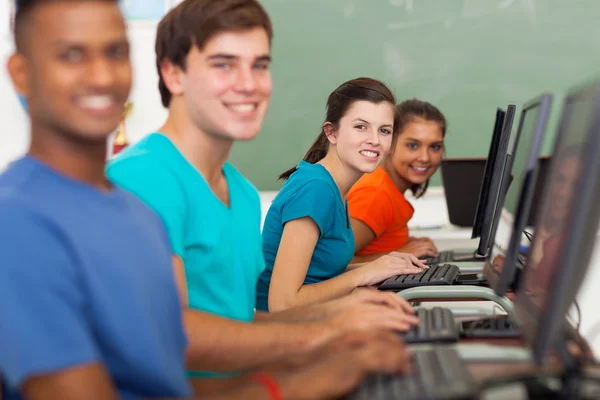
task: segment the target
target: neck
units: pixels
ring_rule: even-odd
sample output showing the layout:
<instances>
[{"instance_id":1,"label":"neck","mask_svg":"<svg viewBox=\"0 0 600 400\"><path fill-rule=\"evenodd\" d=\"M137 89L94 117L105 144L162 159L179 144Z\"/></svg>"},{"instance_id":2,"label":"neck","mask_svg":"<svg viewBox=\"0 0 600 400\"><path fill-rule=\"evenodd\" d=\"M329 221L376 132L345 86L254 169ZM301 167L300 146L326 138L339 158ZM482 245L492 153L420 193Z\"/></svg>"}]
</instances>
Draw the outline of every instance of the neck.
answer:
<instances>
[{"instance_id":1,"label":"neck","mask_svg":"<svg viewBox=\"0 0 600 400\"><path fill-rule=\"evenodd\" d=\"M160 128L160 132L169 138L174 144L185 158L191 164L198 170L211 186L219 182L223 177L222 169L229 156L233 141L212 136L201 130L194 124L187 113L182 113L172 106L170 109L168 118L164 125Z\"/></svg>"},{"instance_id":2,"label":"neck","mask_svg":"<svg viewBox=\"0 0 600 400\"><path fill-rule=\"evenodd\" d=\"M341 161L335 152L333 147L330 147L330 150L324 158L319 163L325 167L331 175L335 182L344 202L346 201L348 192L351 188L360 178L364 174L361 172L352 170Z\"/></svg>"},{"instance_id":3,"label":"neck","mask_svg":"<svg viewBox=\"0 0 600 400\"><path fill-rule=\"evenodd\" d=\"M95 187L102 190L110 190L112 186L105 177L105 165L107 157L107 141L88 142L54 132L50 130L36 125L35 121L32 121L31 134L31 141L28 154L69 178Z\"/></svg>"},{"instance_id":4,"label":"neck","mask_svg":"<svg viewBox=\"0 0 600 400\"><path fill-rule=\"evenodd\" d=\"M399 191L403 194L413 185L410 182L403 178L399 175L394 167L391 163L390 158L387 158L382 165L382 167Z\"/></svg>"}]
</instances>

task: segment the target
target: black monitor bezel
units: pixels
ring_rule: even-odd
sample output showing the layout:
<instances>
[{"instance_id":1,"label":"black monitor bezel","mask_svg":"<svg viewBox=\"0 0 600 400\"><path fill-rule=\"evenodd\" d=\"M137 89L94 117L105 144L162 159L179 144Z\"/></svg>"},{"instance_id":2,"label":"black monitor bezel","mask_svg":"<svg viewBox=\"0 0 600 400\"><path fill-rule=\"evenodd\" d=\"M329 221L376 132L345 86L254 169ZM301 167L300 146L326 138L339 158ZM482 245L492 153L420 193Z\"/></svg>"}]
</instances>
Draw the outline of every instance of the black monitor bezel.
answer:
<instances>
[{"instance_id":1,"label":"black monitor bezel","mask_svg":"<svg viewBox=\"0 0 600 400\"><path fill-rule=\"evenodd\" d=\"M498 207L497 203L501 196L503 179L507 165L507 161L510 159L508 150L514 119L516 107L512 104L507 107L502 134L502 138L496 161L494 166L492 178L488 195L487 204L485 205L484 218L480 239L476 254L482 257L486 257L493 242L495 215Z\"/></svg>"},{"instance_id":2,"label":"black monitor bezel","mask_svg":"<svg viewBox=\"0 0 600 400\"><path fill-rule=\"evenodd\" d=\"M496 110L496 114L493 131L487 158L484 169L484 173L481 182L480 189L473 224L471 239L480 238L484 220L484 211L488 196L495 163L499 152L503 131L504 122L506 113L503 109L498 107Z\"/></svg>"},{"instance_id":3,"label":"black monitor bezel","mask_svg":"<svg viewBox=\"0 0 600 400\"><path fill-rule=\"evenodd\" d=\"M566 315L589 268L589 262L595 245L600 216L600 173L584 173L575 190L577 194L571 206L570 215L565 228L566 235L562 246L558 249L556 257L558 266L552 278L548 292L553 294L548 299L544 311L535 306L525 293L525 285L520 285L515 302L515 314L523 330L524 335L532 350L534 362L540 366L549 352L563 346L564 334L568 323ZM552 165L548 178L549 183L559 161L557 152L568 132L565 131L570 113L569 101L578 98L591 98L592 116L584 139L585 147L583 153L583 169L587 171L600 171L600 130L600 81L582 88L570 91L565 100L553 153ZM550 200L551 185L545 184L542 210ZM530 331L522 321L530 321L538 317L538 322ZM536 227L543 219L542 211L537 215ZM526 266L522 279L527 279L528 267ZM533 241L535 244L535 232Z\"/></svg>"},{"instance_id":4,"label":"black monitor bezel","mask_svg":"<svg viewBox=\"0 0 600 400\"><path fill-rule=\"evenodd\" d=\"M499 274L493 269L492 254L489 254L484 267L484 273L492 289L498 296L503 296L512 285L519 263L518 258L523 230L525 229L532 202L539 169L539 160L546 131L552 103L552 94L544 93L529 101L522 107L516 139L516 145L520 140L526 116L529 111L535 108L539 109L538 116L534 126L534 130L531 140L530 152L527 156L527 162L521 175L525 178L519 182L512 182L512 184L520 184L518 199L515 214L513 218L510 237ZM507 189L499 203L497 208L501 214L508 191ZM510 172L512 172L515 154L512 152ZM497 218L494 234L497 230L500 218ZM518 151L515 145L514 150Z\"/></svg>"}]
</instances>

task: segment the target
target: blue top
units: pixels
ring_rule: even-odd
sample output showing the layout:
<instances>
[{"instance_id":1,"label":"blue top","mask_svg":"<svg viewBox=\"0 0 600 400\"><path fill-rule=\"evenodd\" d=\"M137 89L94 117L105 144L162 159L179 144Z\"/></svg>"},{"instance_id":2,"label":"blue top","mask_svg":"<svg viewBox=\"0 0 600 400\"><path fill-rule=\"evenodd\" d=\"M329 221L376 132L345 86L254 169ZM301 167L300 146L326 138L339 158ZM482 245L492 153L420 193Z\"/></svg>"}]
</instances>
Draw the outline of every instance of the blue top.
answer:
<instances>
[{"instance_id":1,"label":"blue top","mask_svg":"<svg viewBox=\"0 0 600 400\"><path fill-rule=\"evenodd\" d=\"M283 232L283 228L286 222L304 217L310 217L319 227L320 235L311 259L304 282L304 284L317 283L337 276L343 273L353 258L355 247L354 238L347 211L347 205L342 200L338 187L327 169L319 164L311 164L301 160L297 169L285 183L270 207L263 226L263 249L266 265L265 271L261 274L257 288L257 309L268 312L268 293L273 267Z\"/></svg>"},{"instance_id":2,"label":"blue top","mask_svg":"<svg viewBox=\"0 0 600 400\"><path fill-rule=\"evenodd\" d=\"M239 321L253 321L257 278L264 268L260 230L261 212L258 192L231 164L225 163L223 170L228 186L230 207L226 206L213 192L203 176L184 157L167 137L155 132L122 152L108 165L107 174L113 182L138 196L159 214L166 226L173 252L183 260L187 282L190 308L201 310Z\"/></svg>"},{"instance_id":3,"label":"blue top","mask_svg":"<svg viewBox=\"0 0 600 400\"><path fill-rule=\"evenodd\" d=\"M103 192L63 176L31 157L25 157L12 164L0 178L0 310L0 368L11 399L20 399L17 387L32 376L95 362L105 365L122 398L189 396L191 392L185 377L184 356L186 341L182 327L181 310L170 259L171 255L164 227L156 215L133 196L117 188L109 192Z\"/></svg>"}]
</instances>

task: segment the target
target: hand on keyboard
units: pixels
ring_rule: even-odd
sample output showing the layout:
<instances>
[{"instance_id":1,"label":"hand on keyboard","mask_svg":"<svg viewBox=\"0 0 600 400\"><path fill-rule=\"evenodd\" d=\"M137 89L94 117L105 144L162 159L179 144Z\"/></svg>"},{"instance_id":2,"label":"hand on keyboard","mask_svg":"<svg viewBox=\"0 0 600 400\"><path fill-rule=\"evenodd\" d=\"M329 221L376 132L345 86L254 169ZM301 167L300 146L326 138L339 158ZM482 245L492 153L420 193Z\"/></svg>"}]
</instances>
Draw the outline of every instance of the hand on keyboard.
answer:
<instances>
[{"instance_id":1,"label":"hand on keyboard","mask_svg":"<svg viewBox=\"0 0 600 400\"><path fill-rule=\"evenodd\" d=\"M332 342L314 352L309 356L301 356L302 360L293 370L277 370L272 368L266 371L273 373L282 390L283 398L320 399L338 398L351 392L362 382L367 375L374 373L397 374L406 372L410 369L411 361L411 356L402 343L393 333L381 331L371 331L347 335Z\"/></svg>"},{"instance_id":2,"label":"hand on keyboard","mask_svg":"<svg viewBox=\"0 0 600 400\"><path fill-rule=\"evenodd\" d=\"M416 312L405 299L393 293L379 291L374 287L358 287L349 295L333 301L338 304L334 306L339 310L358 305L356 304L367 303L381 305L394 309L399 309L409 314L413 314Z\"/></svg>"},{"instance_id":3,"label":"hand on keyboard","mask_svg":"<svg viewBox=\"0 0 600 400\"><path fill-rule=\"evenodd\" d=\"M410 327L419 323L418 319L411 308L409 312L395 308L391 308L385 305L369 303L360 303L353 307L345 309L319 323L325 324L324 329L330 330L335 336L347 332L374 329L386 329L404 332L410 329Z\"/></svg>"},{"instance_id":4,"label":"hand on keyboard","mask_svg":"<svg viewBox=\"0 0 600 400\"><path fill-rule=\"evenodd\" d=\"M370 286L381 282L393 276L404 274L418 274L428 267L413 255L395 252L392 252L387 255L382 256L376 260L368 263L349 272L358 275L358 286Z\"/></svg>"},{"instance_id":5,"label":"hand on keyboard","mask_svg":"<svg viewBox=\"0 0 600 400\"><path fill-rule=\"evenodd\" d=\"M418 238L410 237L409 242L397 250L399 252L412 254L420 258L433 257L437 257L438 251L435 245L431 239L427 238Z\"/></svg>"}]
</instances>

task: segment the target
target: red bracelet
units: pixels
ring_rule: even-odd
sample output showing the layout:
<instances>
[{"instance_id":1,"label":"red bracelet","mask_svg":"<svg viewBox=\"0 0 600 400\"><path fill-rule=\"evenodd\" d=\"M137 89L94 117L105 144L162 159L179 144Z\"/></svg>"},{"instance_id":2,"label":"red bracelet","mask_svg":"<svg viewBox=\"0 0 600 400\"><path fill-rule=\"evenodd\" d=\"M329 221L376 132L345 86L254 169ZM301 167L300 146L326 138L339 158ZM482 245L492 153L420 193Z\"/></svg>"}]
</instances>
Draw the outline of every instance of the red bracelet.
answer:
<instances>
[{"instance_id":1,"label":"red bracelet","mask_svg":"<svg viewBox=\"0 0 600 400\"><path fill-rule=\"evenodd\" d=\"M272 400L283 400L283 398L280 387L272 376L263 372L259 372L252 375L252 380L261 384L266 388L270 395Z\"/></svg>"}]
</instances>

